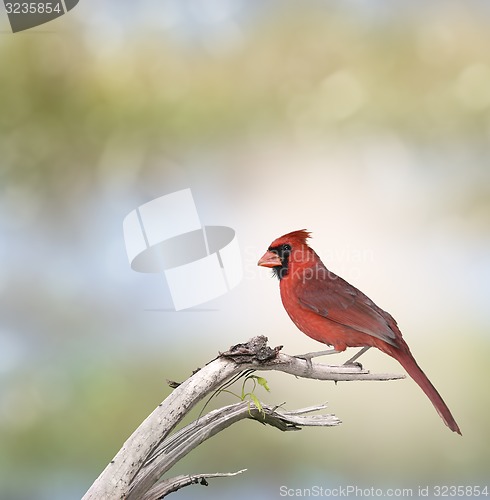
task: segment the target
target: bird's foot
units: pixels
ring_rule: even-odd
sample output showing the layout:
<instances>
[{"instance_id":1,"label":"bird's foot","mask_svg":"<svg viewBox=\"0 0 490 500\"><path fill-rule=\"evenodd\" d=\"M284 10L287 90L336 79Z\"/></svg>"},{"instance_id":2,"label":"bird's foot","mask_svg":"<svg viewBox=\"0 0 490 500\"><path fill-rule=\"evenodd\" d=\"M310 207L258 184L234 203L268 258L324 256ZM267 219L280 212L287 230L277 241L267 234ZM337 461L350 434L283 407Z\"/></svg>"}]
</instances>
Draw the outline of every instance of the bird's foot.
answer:
<instances>
[{"instance_id":1,"label":"bird's foot","mask_svg":"<svg viewBox=\"0 0 490 500\"><path fill-rule=\"evenodd\" d=\"M363 370L363 365L360 363L356 361L353 361L349 360L344 363L343 364L342 366L350 367L354 367L360 369L358 370Z\"/></svg>"},{"instance_id":2,"label":"bird's foot","mask_svg":"<svg viewBox=\"0 0 490 500\"><path fill-rule=\"evenodd\" d=\"M327 350L321 351L308 353L300 355L295 355L294 357L298 359L302 359L306 361L308 371L312 371L312 362L311 360L316 357L333 354L335 354L339 352L341 352L334 349L329 349L331 350Z\"/></svg>"},{"instance_id":3,"label":"bird's foot","mask_svg":"<svg viewBox=\"0 0 490 500\"><path fill-rule=\"evenodd\" d=\"M305 355L296 355L295 358L305 360L307 365L307 373L308 373L312 372L313 368L312 362L311 360L312 358Z\"/></svg>"},{"instance_id":4,"label":"bird's foot","mask_svg":"<svg viewBox=\"0 0 490 500\"><path fill-rule=\"evenodd\" d=\"M365 346L357 353L351 358L344 363L344 366L354 366L362 370L363 368L362 364L356 361L356 360L370 348L370 346Z\"/></svg>"},{"instance_id":5,"label":"bird's foot","mask_svg":"<svg viewBox=\"0 0 490 500\"><path fill-rule=\"evenodd\" d=\"M311 359L322 356L326 355L335 354L341 352L334 349L329 349L331 350L327 350L321 351L308 353L299 355L295 355L294 357L299 359L303 359L311 363Z\"/></svg>"}]
</instances>

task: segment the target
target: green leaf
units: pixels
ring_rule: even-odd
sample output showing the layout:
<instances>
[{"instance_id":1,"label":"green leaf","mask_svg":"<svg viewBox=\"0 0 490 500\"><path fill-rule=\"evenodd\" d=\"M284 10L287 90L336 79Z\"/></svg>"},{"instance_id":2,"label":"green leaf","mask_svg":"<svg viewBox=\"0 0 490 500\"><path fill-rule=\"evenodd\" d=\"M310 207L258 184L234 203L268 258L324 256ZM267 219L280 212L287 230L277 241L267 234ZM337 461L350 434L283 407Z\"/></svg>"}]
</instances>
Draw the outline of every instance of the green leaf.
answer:
<instances>
[{"instance_id":1,"label":"green leaf","mask_svg":"<svg viewBox=\"0 0 490 500\"><path fill-rule=\"evenodd\" d=\"M262 377L256 376L257 383L260 385L269 392L270 392L270 387L269 389L268 383L266 379Z\"/></svg>"},{"instance_id":2,"label":"green leaf","mask_svg":"<svg viewBox=\"0 0 490 500\"><path fill-rule=\"evenodd\" d=\"M249 394L249 395L251 399L259 411L260 412L264 414L265 417L265 413L261 404L257 397L252 393Z\"/></svg>"}]
</instances>

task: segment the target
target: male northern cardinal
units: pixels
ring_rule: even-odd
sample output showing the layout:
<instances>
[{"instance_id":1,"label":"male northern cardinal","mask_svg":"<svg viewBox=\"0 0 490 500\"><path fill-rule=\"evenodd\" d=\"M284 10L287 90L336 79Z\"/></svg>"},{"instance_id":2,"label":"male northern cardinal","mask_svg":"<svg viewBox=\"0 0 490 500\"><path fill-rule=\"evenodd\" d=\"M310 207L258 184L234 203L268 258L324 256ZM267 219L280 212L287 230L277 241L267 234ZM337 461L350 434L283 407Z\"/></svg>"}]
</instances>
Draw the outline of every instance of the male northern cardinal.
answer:
<instances>
[{"instance_id":1,"label":"male northern cardinal","mask_svg":"<svg viewBox=\"0 0 490 500\"><path fill-rule=\"evenodd\" d=\"M318 256L306 243L311 234L305 230L298 230L287 234L273 241L267 251L259 261L257 265L271 268L280 281L280 291L283 304L291 319L301 331L310 337L326 345L333 346L334 350L305 355L310 358L316 355L343 351L348 347L364 347L349 363L371 347L376 347L398 361L429 398L446 425L453 431L462 434L449 409L435 388L416 362L403 338L395 320L391 315L380 308L363 293L327 269Z\"/></svg>"}]
</instances>

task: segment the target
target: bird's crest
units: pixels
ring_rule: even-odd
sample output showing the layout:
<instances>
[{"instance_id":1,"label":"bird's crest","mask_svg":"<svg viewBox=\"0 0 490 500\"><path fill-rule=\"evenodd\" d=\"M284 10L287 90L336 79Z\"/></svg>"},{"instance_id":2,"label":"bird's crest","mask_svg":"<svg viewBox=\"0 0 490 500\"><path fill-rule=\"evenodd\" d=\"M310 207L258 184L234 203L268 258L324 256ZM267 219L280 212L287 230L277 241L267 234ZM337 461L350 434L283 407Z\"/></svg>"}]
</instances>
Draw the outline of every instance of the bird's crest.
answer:
<instances>
[{"instance_id":1,"label":"bird's crest","mask_svg":"<svg viewBox=\"0 0 490 500\"><path fill-rule=\"evenodd\" d=\"M286 234L276 239L271 245L271 247L275 247L287 243L297 243L306 245L311 233L305 229L297 230Z\"/></svg>"}]
</instances>

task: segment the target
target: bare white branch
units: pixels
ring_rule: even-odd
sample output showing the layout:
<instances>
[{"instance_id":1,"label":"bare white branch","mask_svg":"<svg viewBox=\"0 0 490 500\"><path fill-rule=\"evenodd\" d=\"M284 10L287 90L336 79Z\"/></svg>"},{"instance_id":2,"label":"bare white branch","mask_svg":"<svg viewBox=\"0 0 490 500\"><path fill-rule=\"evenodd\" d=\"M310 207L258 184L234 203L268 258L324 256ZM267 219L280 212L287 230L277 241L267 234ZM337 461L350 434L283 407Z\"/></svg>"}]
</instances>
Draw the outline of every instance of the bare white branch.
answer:
<instances>
[{"instance_id":1,"label":"bare white branch","mask_svg":"<svg viewBox=\"0 0 490 500\"><path fill-rule=\"evenodd\" d=\"M206 440L242 419L254 419L261 423L270 425L282 431L293 431L300 430L302 426L332 426L340 424L340 420L332 414L305 415L309 413L324 410L327 405L320 405L293 411L288 411L282 408L262 404L260 411L251 401L243 401L238 403L214 410L181 429L164 441L148 460L133 482L137 486L149 478L160 477L187 454ZM166 489L158 488L160 496L175 491L173 481L163 482L168 485ZM128 498L136 498L132 491ZM150 492L154 491L153 487Z\"/></svg>"},{"instance_id":2,"label":"bare white branch","mask_svg":"<svg viewBox=\"0 0 490 500\"><path fill-rule=\"evenodd\" d=\"M128 439L114 458L95 481L82 500L140 499L151 489L160 478L162 473L166 471L182 456L190 451L191 447L179 444L179 433L174 434L169 441L166 441L173 429L194 406L205 397L241 372L248 370L272 370L281 371L298 377L322 380L345 381L378 380L393 380L405 377L401 374L373 374L355 365L337 366L314 363L310 365L304 360L280 353L280 347L273 349L267 346L267 338L258 335L246 343L234 346L228 351L223 353L176 387L170 395L151 413ZM290 425L337 425L322 423L322 415L301 417L307 409L288 412L279 408L264 406L267 423L279 427L288 421ZM228 407L230 413L216 414L209 421L210 427L205 431L216 433L244 417L237 408ZM164 452L158 452L173 442L175 443L174 453L167 457ZM197 430L194 435L193 447L197 446L209 436L200 436ZM162 462L162 466L155 466L157 462Z\"/></svg>"},{"instance_id":3,"label":"bare white branch","mask_svg":"<svg viewBox=\"0 0 490 500\"><path fill-rule=\"evenodd\" d=\"M244 473L248 469L243 469L233 473L211 473L205 474L183 475L177 476L173 478L165 480L159 483L143 496L141 500L158 500L171 493L191 484L198 484L207 485L207 479L223 477L232 477Z\"/></svg>"}]
</instances>

